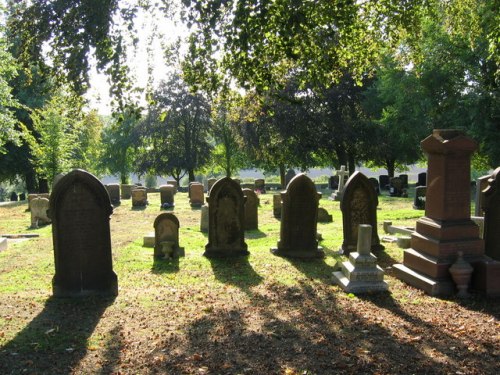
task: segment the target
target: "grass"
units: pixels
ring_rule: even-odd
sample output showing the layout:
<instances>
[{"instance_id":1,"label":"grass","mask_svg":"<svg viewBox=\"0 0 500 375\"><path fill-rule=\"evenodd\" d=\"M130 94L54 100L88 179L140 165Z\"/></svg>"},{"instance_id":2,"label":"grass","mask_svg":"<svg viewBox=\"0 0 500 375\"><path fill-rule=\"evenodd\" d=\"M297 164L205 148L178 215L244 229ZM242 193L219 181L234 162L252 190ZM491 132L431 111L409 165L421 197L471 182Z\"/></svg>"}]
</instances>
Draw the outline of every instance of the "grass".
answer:
<instances>
[{"instance_id":1,"label":"grass","mask_svg":"<svg viewBox=\"0 0 500 375\"><path fill-rule=\"evenodd\" d=\"M333 223L318 224L326 259L299 261L274 256L269 252L279 239L280 223L272 216L272 195L260 195L259 229L245 233L250 256L236 259L208 259L202 256L208 238L199 229L200 210L190 208L186 193L177 193L175 212L180 221L180 245L185 248L186 256L174 261L153 260L153 249L142 247L142 237L153 230L153 223L160 210L159 194L149 194L150 205L145 210L133 210L130 201L122 201L111 216L111 232L114 270L118 276L119 294L116 299L59 300L51 297L51 281L54 271L51 228L29 229L30 217L25 204L0 206L0 233L38 233L39 237L32 240L10 244L8 250L0 252L0 373L32 372L37 373L87 373L97 371L101 373L230 373L265 373L329 373L320 370L327 359L320 354L328 347L338 372L364 372L366 364L378 360L381 373L402 371L455 372L461 369L459 359L445 353L445 345L461 348L456 354L469 360L471 368L480 361L459 343L462 339L449 329L449 316L472 315L475 322L487 322L492 316L498 323L498 304L478 298L461 305L427 296L393 277L391 266L402 261L402 251L393 244L384 244L386 249L379 257L379 263L385 270L391 293L378 297L346 295L337 287L331 285L331 274L336 263L344 259L336 253L342 242L342 218L338 202L327 200L330 192L324 190L320 205L333 215ZM383 197L379 199L378 230L382 237L382 220L392 220L394 225L413 226L423 212L411 209L412 199ZM420 361L403 366L397 360L414 350L419 351ZM375 349L363 330L378 332L380 342L387 349ZM428 323L429 308L440 310L445 322ZM419 330L429 336L418 345L408 343L406 337L419 337ZM348 342L356 342L365 352L350 351ZM229 358L219 359L217 349L231 354ZM424 353L429 346L435 349L434 357ZM483 352L488 352L488 341L484 339ZM262 350L251 355L253 349L261 346ZM481 364L488 370L489 359ZM291 357L286 352L291 350L297 354Z\"/></svg>"}]
</instances>

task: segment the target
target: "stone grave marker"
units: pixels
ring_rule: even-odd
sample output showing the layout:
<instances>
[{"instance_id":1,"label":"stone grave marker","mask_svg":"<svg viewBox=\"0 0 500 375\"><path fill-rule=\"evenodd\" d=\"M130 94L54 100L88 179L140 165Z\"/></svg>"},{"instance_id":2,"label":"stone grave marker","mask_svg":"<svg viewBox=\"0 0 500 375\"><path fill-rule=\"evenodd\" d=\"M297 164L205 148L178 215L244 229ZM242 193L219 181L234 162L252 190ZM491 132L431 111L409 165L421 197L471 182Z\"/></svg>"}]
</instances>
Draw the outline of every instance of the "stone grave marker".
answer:
<instances>
[{"instance_id":1,"label":"stone grave marker","mask_svg":"<svg viewBox=\"0 0 500 375\"><path fill-rule=\"evenodd\" d=\"M128 184L121 184L121 199L131 199L132 194L131 193L132 189L136 187L136 185Z\"/></svg>"},{"instance_id":2,"label":"stone grave marker","mask_svg":"<svg viewBox=\"0 0 500 375\"><path fill-rule=\"evenodd\" d=\"M273 216L278 219L282 218L281 217L282 204L281 199L281 194L282 193L273 195Z\"/></svg>"},{"instance_id":3,"label":"stone grave marker","mask_svg":"<svg viewBox=\"0 0 500 375\"><path fill-rule=\"evenodd\" d=\"M484 228L485 254L495 260L500 261L500 167L494 171L489 180L488 187L484 190L483 197L484 219Z\"/></svg>"},{"instance_id":4,"label":"stone grave marker","mask_svg":"<svg viewBox=\"0 0 500 375\"><path fill-rule=\"evenodd\" d=\"M408 175L406 174L400 174L399 177L401 179L402 183L402 187L403 189L407 189L408 187Z\"/></svg>"},{"instance_id":5,"label":"stone grave marker","mask_svg":"<svg viewBox=\"0 0 500 375\"><path fill-rule=\"evenodd\" d=\"M141 187L137 186L137 187L133 188L131 192L132 202L132 207L143 207L147 206L148 202L147 192L146 188Z\"/></svg>"},{"instance_id":6,"label":"stone grave marker","mask_svg":"<svg viewBox=\"0 0 500 375\"><path fill-rule=\"evenodd\" d=\"M154 258L171 259L175 257L184 256L185 254L184 248L179 246L179 228L180 226L178 218L172 213L161 213L154 221L155 238L154 253Z\"/></svg>"},{"instance_id":7,"label":"stone grave marker","mask_svg":"<svg viewBox=\"0 0 500 375\"><path fill-rule=\"evenodd\" d=\"M44 225L52 223L47 213L49 209L49 199L45 198L37 197L31 200L31 228L35 229L39 227L39 225Z\"/></svg>"},{"instance_id":8,"label":"stone grave marker","mask_svg":"<svg viewBox=\"0 0 500 375\"><path fill-rule=\"evenodd\" d=\"M38 197L43 198L49 199L50 201L50 194L46 193L37 193L35 194L28 194L28 211L32 210L31 209L31 201L36 198Z\"/></svg>"},{"instance_id":9,"label":"stone grave marker","mask_svg":"<svg viewBox=\"0 0 500 375\"><path fill-rule=\"evenodd\" d=\"M388 175L379 175L379 185L381 190L388 190L389 188L390 183L390 179Z\"/></svg>"},{"instance_id":10,"label":"stone grave marker","mask_svg":"<svg viewBox=\"0 0 500 375\"><path fill-rule=\"evenodd\" d=\"M210 178L208 179L207 180L207 193L210 194L210 191L212 187L215 183L218 180L215 178Z\"/></svg>"},{"instance_id":11,"label":"stone grave marker","mask_svg":"<svg viewBox=\"0 0 500 375\"><path fill-rule=\"evenodd\" d=\"M472 287L489 295L500 294L500 262L493 261L484 255L484 242L479 236L479 228L470 218L470 157L477 148L477 143L460 131L451 129L438 129L421 142L421 146L428 159L428 180L426 198L425 215L416 222L416 230L411 236L411 248L404 251L403 264L397 264L393 266L396 277L432 295L452 295L455 291L455 286L449 272L450 266L457 260L459 251L463 251L464 259L474 267Z\"/></svg>"},{"instance_id":12,"label":"stone grave marker","mask_svg":"<svg viewBox=\"0 0 500 375\"><path fill-rule=\"evenodd\" d=\"M343 228L343 243L341 247L341 252L346 255L357 249L358 229L360 224L369 224L372 228L371 251L377 253L384 249L380 242L377 230L377 214L378 198L371 183L365 175L357 170L349 179L346 184L342 200L340 206L342 212Z\"/></svg>"},{"instance_id":13,"label":"stone grave marker","mask_svg":"<svg viewBox=\"0 0 500 375\"><path fill-rule=\"evenodd\" d=\"M160 207L166 209L173 208L175 205L174 199L175 191L175 187L172 185L168 184L166 185L162 185L159 187L161 204L160 203Z\"/></svg>"},{"instance_id":14,"label":"stone grave marker","mask_svg":"<svg viewBox=\"0 0 500 375\"><path fill-rule=\"evenodd\" d=\"M19 200L21 201L25 201L26 199L26 195L23 191L23 193L20 193L19 196Z\"/></svg>"},{"instance_id":15,"label":"stone grave marker","mask_svg":"<svg viewBox=\"0 0 500 375\"><path fill-rule=\"evenodd\" d=\"M119 205L121 201L120 200L120 185L117 183L113 183L105 185L106 189L107 190L110 197L110 200L113 205Z\"/></svg>"},{"instance_id":16,"label":"stone grave marker","mask_svg":"<svg viewBox=\"0 0 500 375\"><path fill-rule=\"evenodd\" d=\"M202 184L198 182L192 182L189 186L189 198L190 206L193 207L201 207L204 203L204 188Z\"/></svg>"},{"instance_id":17,"label":"stone grave marker","mask_svg":"<svg viewBox=\"0 0 500 375\"><path fill-rule=\"evenodd\" d=\"M209 227L209 223L208 225L209 220L209 216L208 205L205 204L201 206L200 228L200 231L204 233L208 233Z\"/></svg>"},{"instance_id":18,"label":"stone grave marker","mask_svg":"<svg viewBox=\"0 0 500 375\"><path fill-rule=\"evenodd\" d=\"M390 179L390 183L389 192L391 197L401 197L403 194L403 182L400 177L395 177Z\"/></svg>"},{"instance_id":19,"label":"stone grave marker","mask_svg":"<svg viewBox=\"0 0 500 375\"><path fill-rule=\"evenodd\" d=\"M12 192L10 196L10 201L15 202L19 201L18 200L18 196L16 192Z\"/></svg>"},{"instance_id":20,"label":"stone grave marker","mask_svg":"<svg viewBox=\"0 0 500 375\"><path fill-rule=\"evenodd\" d=\"M364 224L360 224L357 231L358 235L357 244L357 251L349 253L349 260L341 264L341 270L333 273L334 282L342 288L347 293L359 294L364 293L382 292L388 290L388 286L384 280L384 272L377 264L377 257L371 253L371 249L372 229L371 225Z\"/></svg>"},{"instance_id":21,"label":"stone grave marker","mask_svg":"<svg viewBox=\"0 0 500 375\"><path fill-rule=\"evenodd\" d=\"M345 166L343 164L340 169L340 170L336 171L336 174L339 178L339 182L337 191L334 192L331 197L334 200L339 201L341 200L343 195L346 178L349 176L349 171L347 171Z\"/></svg>"},{"instance_id":22,"label":"stone grave marker","mask_svg":"<svg viewBox=\"0 0 500 375\"><path fill-rule=\"evenodd\" d=\"M423 210L425 209L426 195L426 190L427 192L426 186L419 186L415 188L415 195L414 199L413 208L419 210Z\"/></svg>"},{"instance_id":23,"label":"stone grave marker","mask_svg":"<svg viewBox=\"0 0 500 375\"><path fill-rule=\"evenodd\" d=\"M223 257L248 255L248 251L244 236L245 224L245 213L244 204L245 198L241 189L238 183L229 177L226 177L218 180L211 188L210 195L207 199L209 211L209 220L208 243L206 246L204 255L208 257Z\"/></svg>"},{"instance_id":24,"label":"stone grave marker","mask_svg":"<svg viewBox=\"0 0 500 375\"><path fill-rule=\"evenodd\" d=\"M333 175L335 176L330 176L329 179L328 186L330 190L336 190L338 189L339 181L339 176L337 175Z\"/></svg>"},{"instance_id":25,"label":"stone grave marker","mask_svg":"<svg viewBox=\"0 0 500 375\"><path fill-rule=\"evenodd\" d=\"M286 174L285 177L285 187L282 188L286 189L290 181L294 178L296 174L294 170L293 169L289 169Z\"/></svg>"},{"instance_id":26,"label":"stone grave marker","mask_svg":"<svg viewBox=\"0 0 500 375\"><path fill-rule=\"evenodd\" d=\"M260 194L264 194L266 193L265 180L260 178L254 180L254 190L260 192Z\"/></svg>"},{"instance_id":27,"label":"stone grave marker","mask_svg":"<svg viewBox=\"0 0 500 375\"><path fill-rule=\"evenodd\" d=\"M287 190L281 193L281 200L282 204L280 234L280 239L276 248L271 249L272 253L279 256L297 258L316 258L325 256L322 248L318 246L317 236L317 224L318 206L320 197L312 180L304 174L299 174L292 179L288 185Z\"/></svg>"},{"instance_id":28,"label":"stone grave marker","mask_svg":"<svg viewBox=\"0 0 500 375\"><path fill-rule=\"evenodd\" d=\"M491 175L487 175L480 177L476 180L475 203L475 208L474 215L477 216L483 216L484 214L483 208L484 190L489 187L489 182L488 182L491 177Z\"/></svg>"},{"instance_id":29,"label":"stone grave marker","mask_svg":"<svg viewBox=\"0 0 500 375\"><path fill-rule=\"evenodd\" d=\"M8 246L8 242L7 238L1 237L0 238L0 252L3 251L7 250Z\"/></svg>"},{"instance_id":30,"label":"stone grave marker","mask_svg":"<svg viewBox=\"0 0 500 375\"><path fill-rule=\"evenodd\" d=\"M380 195L380 190L379 181L375 178L371 177L373 178L369 178L369 180L371 183L377 195Z\"/></svg>"},{"instance_id":31,"label":"stone grave marker","mask_svg":"<svg viewBox=\"0 0 500 375\"><path fill-rule=\"evenodd\" d=\"M258 230L258 212L259 200L256 193L252 189L248 189L244 188L246 189L242 189L243 195L246 197L244 206L245 214L245 230Z\"/></svg>"},{"instance_id":32,"label":"stone grave marker","mask_svg":"<svg viewBox=\"0 0 500 375\"><path fill-rule=\"evenodd\" d=\"M169 179L171 180L167 180L166 184L169 185L170 185L174 187L174 196L177 192L178 188L178 184L176 180L174 179Z\"/></svg>"},{"instance_id":33,"label":"stone grave marker","mask_svg":"<svg viewBox=\"0 0 500 375\"><path fill-rule=\"evenodd\" d=\"M117 277L112 268L112 262L110 228L110 216L113 211L108 193L102 183L94 176L84 170L73 170L62 178L52 192L50 202L50 216L52 220L52 228L55 262L55 274L53 280L53 293L55 297L78 297L92 295L117 295L118 291Z\"/></svg>"},{"instance_id":34,"label":"stone grave marker","mask_svg":"<svg viewBox=\"0 0 500 375\"><path fill-rule=\"evenodd\" d=\"M318 215L317 222L320 223L329 223L333 221L333 219L332 215L328 213L328 212L325 208L321 207L318 207Z\"/></svg>"},{"instance_id":35,"label":"stone grave marker","mask_svg":"<svg viewBox=\"0 0 500 375\"><path fill-rule=\"evenodd\" d=\"M426 172L422 172L417 175L417 181L416 186L426 186L427 184L427 174Z\"/></svg>"}]
</instances>

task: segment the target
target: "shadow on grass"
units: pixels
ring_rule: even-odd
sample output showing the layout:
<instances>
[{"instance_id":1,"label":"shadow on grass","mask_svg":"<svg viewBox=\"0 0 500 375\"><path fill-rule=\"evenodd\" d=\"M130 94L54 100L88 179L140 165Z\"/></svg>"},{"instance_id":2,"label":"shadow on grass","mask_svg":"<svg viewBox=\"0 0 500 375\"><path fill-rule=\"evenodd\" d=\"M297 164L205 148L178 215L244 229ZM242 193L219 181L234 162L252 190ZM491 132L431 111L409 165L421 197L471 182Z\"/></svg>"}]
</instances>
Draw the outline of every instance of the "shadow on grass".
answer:
<instances>
[{"instance_id":1,"label":"shadow on grass","mask_svg":"<svg viewBox=\"0 0 500 375\"><path fill-rule=\"evenodd\" d=\"M250 288L261 283L263 279L259 274L257 274L250 264L247 256L240 256L242 257L222 258L207 258L210 262L215 278L221 282L235 286L248 293Z\"/></svg>"},{"instance_id":2,"label":"shadow on grass","mask_svg":"<svg viewBox=\"0 0 500 375\"><path fill-rule=\"evenodd\" d=\"M245 231L245 238L252 239L257 239L267 237L267 234L258 229L256 230L251 230Z\"/></svg>"},{"instance_id":3,"label":"shadow on grass","mask_svg":"<svg viewBox=\"0 0 500 375\"><path fill-rule=\"evenodd\" d=\"M152 273L156 274L171 273L177 273L179 270L179 258L175 257L171 259L163 259L154 257L154 261L152 267Z\"/></svg>"},{"instance_id":4,"label":"shadow on grass","mask_svg":"<svg viewBox=\"0 0 500 375\"><path fill-rule=\"evenodd\" d=\"M131 209L133 211L142 211L146 210L147 206L147 205L145 206L132 206Z\"/></svg>"},{"instance_id":5,"label":"shadow on grass","mask_svg":"<svg viewBox=\"0 0 500 375\"><path fill-rule=\"evenodd\" d=\"M51 296L46 302L42 311L23 329L10 341L5 344L0 352L0 373L54 373L64 371L68 374L74 366L78 364L88 351L88 340L105 311L114 301L114 297L91 297L75 299L58 299Z\"/></svg>"},{"instance_id":6,"label":"shadow on grass","mask_svg":"<svg viewBox=\"0 0 500 375\"><path fill-rule=\"evenodd\" d=\"M324 258L303 259L293 258L288 258L287 256L286 260L290 263L299 271L304 274L307 278L312 279L321 280L327 283L331 283L331 276L335 269L334 267L330 265L325 262Z\"/></svg>"}]
</instances>

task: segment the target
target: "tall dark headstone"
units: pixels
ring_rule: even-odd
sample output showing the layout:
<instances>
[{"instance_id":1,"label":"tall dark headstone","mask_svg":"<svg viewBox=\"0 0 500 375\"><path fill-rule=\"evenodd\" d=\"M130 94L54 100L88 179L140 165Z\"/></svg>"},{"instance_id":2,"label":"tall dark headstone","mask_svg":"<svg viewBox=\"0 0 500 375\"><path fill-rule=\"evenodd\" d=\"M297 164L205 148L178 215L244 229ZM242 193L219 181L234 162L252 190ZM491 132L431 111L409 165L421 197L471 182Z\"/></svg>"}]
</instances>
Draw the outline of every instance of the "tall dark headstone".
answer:
<instances>
[{"instance_id":1,"label":"tall dark headstone","mask_svg":"<svg viewBox=\"0 0 500 375\"><path fill-rule=\"evenodd\" d=\"M485 251L486 255L500 262L500 167L494 171L489 180L488 187L484 190L483 195L484 223L484 229Z\"/></svg>"},{"instance_id":2,"label":"tall dark headstone","mask_svg":"<svg viewBox=\"0 0 500 375\"><path fill-rule=\"evenodd\" d=\"M10 201L18 201L18 196L16 192L12 192L10 196Z\"/></svg>"},{"instance_id":3,"label":"tall dark headstone","mask_svg":"<svg viewBox=\"0 0 500 375\"><path fill-rule=\"evenodd\" d=\"M229 177L225 177L216 181L210 191L210 195L207 199L208 204L209 220L208 243L205 247L204 255L208 257L223 257L247 255L248 253L247 245L244 238L245 222L244 198L242 190L239 184Z\"/></svg>"},{"instance_id":4,"label":"tall dark headstone","mask_svg":"<svg viewBox=\"0 0 500 375\"><path fill-rule=\"evenodd\" d=\"M286 257L305 258L316 258L325 256L323 250L318 245L317 236L317 218L319 201L320 197L312 180L304 174L299 174L292 179L288 185L287 190L281 193L282 208L281 215L280 239L277 248L270 249L273 254Z\"/></svg>"},{"instance_id":5,"label":"tall dark headstone","mask_svg":"<svg viewBox=\"0 0 500 375\"><path fill-rule=\"evenodd\" d=\"M427 190L426 186L419 186L415 188L415 195L414 199L413 208L419 210L424 210L425 208L426 194L426 190Z\"/></svg>"},{"instance_id":6,"label":"tall dark headstone","mask_svg":"<svg viewBox=\"0 0 500 375\"><path fill-rule=\"evenodd\" d=\"M416 186L426 186L427 182L427 172L422 172L417 175L417 181Z\"/></svg>"},{"instance_id":7,"label":"tall dark headstone","mask_svg":"<svg viewBox=\"0 0 500 375\"><path fill-rule=\"evenodd\" d=\"M52 220L52 228L55 262L55 274L53 280L53 293L55 297L77 297L91 295L117 295L118 291L117 282L117 277L112 268L112 262L110 228L110 216L113 211L108 193L102 183L94 175L82 170L73 170L62 178L55 187L50 198L50 208L49 212Z\"/></svg>"},{"instance_id":8,"label":"tall dark headstone","mask_svg":"<svg viewBox=\"0 0 500 375\"><path fill-rule=\"evenodd\" d=\"M387 190L389 189L390 179L388 175L379 175L379 185L381 190Z\"/></svg>"},{"instance_id":9,"label":"tall dark headstone","mask_svg":"<svg viewBox=\"0 0 500 375\"><path fill-rule=\"evenodd\" d=\"M175 186L168 184L164 185L159 186L160 195L160 204L161 208L166 208L164 209L172 208L175 206L174 199L176 188Z\"/></svg>"},{"instance_id":10,"label":"tall dark headstone","mask_svg":"<svg viewBox=\"0 0 500 375\"><path fill-rule=\"evenodd\" d=\"M245 230L258 230L258 211L259 199L257 195L252 189L248 189L246 188L241 190L246 198L244 206L245 210Z\"/></svg>"},{"instance_id":11,"label":"tall dark headstone","mask_svg":"<svg viewBox=\"0 0 500 375\"><path fill-rule=\"evenodd\" d=\"M371 252L377 253L384 249L380 242L377 230L377 214L378 198L372 184L369 180L363 173L356 171L349 179L346 184L342 200L340 206L342 212L343 226L343 243L340 250L346 255L357 249L358 233L359 224L368 224L372 226L371 239Z\"/></svg>"},{"instance_id":12,"label":"tall dark headstone","mask_svg":"<svg viewBox=\"0 0 500 375\"><path fill-rule=\"evenodd\" d=\"M423 290L430 295L452 295L456 288L449 271L450 266L457 260L459 252L463 252L463 258L473 266L472 287L489 295L500 294L500 262L495 262L484 255L484 243L479 234L479 228L470 218L470 161L472 153L477 149L477 143L460 131L451 129L437 129L421 142L421 146L428 159L428 173L425 212L425 216L416 221L416 230L411 237L411 248L404 251L403 264L394 265L395 275L402 280Z\"/></svg>"},{"instance_id":13,"label":"tall dark headstone","mask_svg":"<svg viewBox=\"0 0 500 375\"><path fill-rule=\"evenodd\" d=\"M372 177L373 178L369 178L369 180L372 184L375 191L377 195L380 195L380 189L379 182L376 178Z\"/></svg>"},{"instance_id":14,"label":"tall dark headstone","mask_svg":"<svg viewBox=\"0 0 500 375\"><path fill-rule=\"evenodd\" d=\"M403 182L400 177L395 177L390 179L390 186L389 190L390 196L395 197L401 197L403 194Z\"/></svg>"},{"instance_id":15,"label":"tall dark headstone","mask_svg":"<svg viewBox=\"0 0 500 375\"><path fill-rule=\"evenodd\" d=\"M407 189L408 187L408 175L406 174L400 174L399 177L401 179L402 183L402 187L403 189Z\"/></svg>"}]
</instances>

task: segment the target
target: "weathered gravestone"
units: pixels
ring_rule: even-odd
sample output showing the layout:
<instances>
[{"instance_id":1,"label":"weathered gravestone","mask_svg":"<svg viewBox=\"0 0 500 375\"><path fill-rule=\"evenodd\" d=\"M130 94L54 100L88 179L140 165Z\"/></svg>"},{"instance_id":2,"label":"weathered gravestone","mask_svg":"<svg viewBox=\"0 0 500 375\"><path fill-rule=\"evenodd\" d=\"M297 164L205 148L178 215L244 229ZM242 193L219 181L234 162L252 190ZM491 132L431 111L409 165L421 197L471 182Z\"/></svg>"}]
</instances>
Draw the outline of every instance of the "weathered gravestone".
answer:
<instances>
[{"instance_id":1,"label":"weathered gravestone","mask_svg":"<svg viewBox=\"0 0 500 375\"><path fill-rule=\"evenodd\" d=\"M484 221L485 254L495 260L500 261L500 167L494 171L489 180L488 186L484 191L483 195Z\"/></svg>"},{"instance_id":2,"label":"weathered gravestone","mask_svg":"<svg viewBox=\"0 0 500 375\"><path fill-rule=\"evenodd\" d=\"M204 203L204 188L202 184L198 182L193 182L189 184L189 200L191 207L201 207Z\"/></svg>"},{"instance_id":3,"label":"weathered gravestone","mask_svg":"<svg viewBox=\"0 0 500 375\"><path fill-rule=\"evenodd\" d=\"M330 190L334 190L338 189L339 180L339 176L337 175L333 175L335 176L330 176L329 179L328 186Z\"/></svg>"},{"instance_id":4,"label":"weathered gravestone","mask_svg":"<svg viewBox=\"0 0 500 375\"><path fill-rule=\"evenodd\" d=\"M318 211L317 222L320 223L329 223L333 221L333 219L332 215L328 213L328 212L325 208L319 207L318 206Z\"/></svg>"},{"instance_id":5,"label":"weathered gravestone","mask_svg":"<svg viewBox=\"0 0 500 375\"><path fill-rule=\"evenodd\" d=\"M282 210L281 216L280 239L276 248L271 249L272 253L279 256L297 258L314 258L323 257L324 253L321 247L318 247L317 234L317 222L318 206L320 197L312 180L304 174L299 174L292 179L288 185L287 190L281 193Z\"/></svg>"},{"instance_id":6,"label":"weathered gravestone","mask_svg":"<svg viewBox=\"0 0 500 375\"><path fill-rule=\"evenodd\" d=\"M357 249L358 229L360 224L368 224L372 226L371 252L377 253L384 249L380 242L377 230L377 214L378 198L371 183L365 175L357 170L348 180L344 189L344 194L340 206L342 212L343 226L343 243L341 247L341 252L346 255Z\"/></svg>"},{"instance_id":7,"label":"weathered gravestone","mask_svg":"<svg viewBox=\"0 0 500 375\"><path fill-rule=\"evenodd\" d=\"M19 196L19 200L21 201L25 201L26 199L26 194L24 193L20 193Z\"/></svg>"},{"instance_id":8,"label":"weathered gravestone","mask_svg":"<svg viewBox=\"0 0 500 375\"><path fill-rule=\"evenodd\" d=\"M489 180L491 177L491 175L487 175L480 177L476 180L475 203L475 211L474 215L477 216L483 216L484 214L483 205L484 193L483 193L486 188L488 188L489 184Z\"/></svg>"},{"instance_id":9,"label":"weathered gravestone","mask_svg":"<svg viewBox=\"0 0 500 375\"><path fill-rule=\"evenodd\" d=\"M38 197L41 198L45 198L50 200L50 194L46 193L40 193L38 194L28 194L28 211L32 210L31 209L31 201L36 198Z\"/></svg>"},{"instance_id":10,"label":"weathered gravestone","mask_svg":"<svg viewBox=\"0 0 500 375\"><path fill-rule=\"evenodd\" d=\"M222 257L248 255L247 245L244 238L245 223L244 198L243 193L238 183L227 177L218 180L211 188L210 195L207 199L209 210L209 219L208 244L206 245L204 255L208 257Z\"/></svg>"},{"instance_id":11,"label":"weathered gravestone","mask_svg":"<svg viewBox=\"0 0 500 375\"><path fill-rule=\"evenodd\" d=\"M282 188L286 189L291 180L297 175L293 169L289 169L286 174L285 177L285 186Z\"/></svg>"},{"instance_id":12,"label":"weathered gravestone","mask_svg":"<svg viewBox=\"0 0 500 375\"><path fill-rule=\"evenodd\" d=\"M209 228L209 223L208 225L209 220L209 216L208 205L205 204L201 206L200 228L200 231L204 233L207 233Z\"/></svg>"},{"instance_id":13,"label":"weathered gravestone","mask_svg":"<svg viewBox=\"0 0 500 375\"><path fill-rule=\"evenodd\" d=\"M371 183L377 195L380 195L380 190L379 181L375 178L371 177L373 178L369 178L369 180Z\"/></svg>"},{"instance_id":14,"label":"weathered gravestone","mask_svg":"<svg viewBox=\"0 0 500 375\"><path fill-rule=\"evenodd\" d=\"M416 230L411 236L411 248L404 251L403 264L394 265L395 275L400 279L423 290L430 295L452 295L456 288L450 276L449 268L456 261L459 251L463 251L464 257L474 268L472 279L473 288L491 295L500 294L500 262L495 262L484 255L484 242L479 236L479 227L470 219L470 156L477 148L477 143L460 131L451 129L438 129L420 143L428 159L428 180L426 197L425 216L417 221Z\"/></svg>"},{"instance_id":15,"label":"weathered gravestone","mask_svg":"<svg viewBox=\"0 0 500 375\"><path fill-rule=\"evenodd\" d=\"M340 170L336 171L336 174L339 178L339 182L337 191L336 191L331 195L331 199L338 201L340 201L342 198L344 190L346 179L349 175L349 170L348 172L343 164L340 169Z\"/></svg>"},{"instance_id":16,"label":"weathered gravestone","mask_svg":"<svg viewBox=\"0 0 500 375\"><path fill-rule=\"evenodd\" d=\"M259 200L256 193L251 189L242 189L243 194L246 199L244 204L245 218L245 230L258 230L258 210Z\"/></svg>"},{"instance_id":17,"label":"weathered gravestone","mask_svg":"<svg viewBox=\"0 0 500 375\"><path fill-rule=\"evenodd\" d=\"M128 184L121 184L121 199L130 199L132 195L131 193L132 189L136 187L136 185Z\"/></svg>"},{"instance_id":18,"label":"weathered gravestone","mask_svg":"<svg viewBox=\"0 0 500 375\"><path fill-rule=\"evenodd\" d=\"M381 190L388 190L389 188L390 183L390 179L388 175L379 175L379 185Z\"/></svg>"},{"instance_id":19,"label":"weathered gravestone","mask_svg":"<svg viewBox=\"0 0 500 375\"><path fill-rule=\"evenodd\" d=\"M117 277L112 268L112 262L110 228L110 216L113 210L107 191L101 182L94 176L84 170L73 170L62 178L56 186L51 195L49 213L53 223L52 228L55 262L55 274L53 280L53 293L55 297L77 297L91 295L118 295Z\"/></svg>"},{"instance_id":20,"label":"weathered gravestone","mask_svg":"<svg viewBox=\"0 0 500 375\"><path fill-rule=\"evenodd\" d=\"M132 202L132 207L143 207L147 206L148 202L148 199L147 192L146 188L137 186L137 187L133 188L131 192Z\"/></svg>"},{"instance_id":21,"label":"weathered gravestone","mask_svg":"<svg viewBox=\"0 0 500 375\"><path fill-rule=\"evenodd\" d=\"M372 229L371 225L364 224L360 224L358 230L357 251L349 253L349 260L341 264L342 270L333 273L334 282L342 288L347 293L353 293L357 294L364 293L382 292L388 290L388 284L383 280L384 272L377 264L377 257L371 253L371 249Z\"/></svg>"},{"instance_id":22,"label":"weathered gravestone","mask_svg":"<svg viewBox=\"0 0 500 375\"><path fill-rule=\"evenodd\" d=\"M109 184L105 185L106 189L108 192L110 199L111 203L114 205L119 205L121 201L120 200L120 185L117 183L111 183L113 184Z\"/></svg>"},{"instance_id":23,"label":"weathered gravestone","mask_svg":"<svg viewBox=\"0 0 500 375\"><path fill-rule=\"evenodd\" d=\"M422 172L417 175L417 181L416 186L426 186L427 182L427 174L426 172Z\"/></svg>"},{"instance_id":24,"label":"weathered gravestone","mask_svg":"<svg viewBox=\"0 0 500 375\"><path fill-rule=\"evenodd\" d=\"M207 194L210 194L210 191L212 187L215 183L218 180L215 178L209 178L207 181Z\"/></svg>"},{"instance_id":25,"label":"weathered gravestone","mask_svg":"<svg viewBox=\"0 0 500 375\"><path fill-rule=\"evenodd\" d=\"M400 174L399 177L401 179L402 183L402 187L403 189L407 189L408 187L408 175L406 174Z\"/></svg>"},{"instance_id":26,"label":"weathered gravestone","mask_svg":"<svg viewBox=\"0 0 500 375\"><path fill-rule=\"evenodd\" d=\"M10 196L10 201L18 201L18 196L16 192L12 192Z\"/></svg>"},{"instance_id":27,"label":"weathered gravestone","mask_svg":"<svg viewBox=\"0 0 500 375\"><path fill-rule=\"evenodd\" d=\"M167 209L169 208L173 208L175 205L174 198L175 192L175 188L173 185L167 184L168 185L163 185L159 187L161 204L160 203L161 208Z\"/></svg>"},{"instance_id":28,"label":"weathered gravestone","mask_svg":"<svg viewBox=\"0 0 500 375\"><path fill-rule=\"evenodd\" d=\"M273 195L273 216L278 219L281 218L282 203L281 200L281 194L282 193Z\"/></svg>"},{"instance_id":29,"label":"weathered gravestone","mask_svg":"<svg viewBox=\"0 0 500 375\"><path fill-rule=\"evenodd\" d=\"M63 177L65 176L65 173L60 173L56 175L55 175L52 182L52 190L54 189L57 184L62 178Z\"/></svg>"},{"instance_id":30,"label":"weathered gravestone","mask_svg":"<svg viewBox=\"0 0 500 375\"><path fill-rule=\"evenodd\" d=\"M49 199L45 198L37 197L31 200L31 228L37 228L41 225L45 225L51 223L51 221L47 213L49 209Z\"/></svg>"},{"instance_id":31,"label":"weathered gravestone","mask_svg":"<svg viewBox=\"0 0 500 375\"><path fill-rule=\"evenodd\" d=\"M255 188L254 186L255 191L257 191L262 194L266 194L265 181L264 179L256 179L255 178L254 183Z\"/></svg>"},{"instance_id":32,"label":"weathered gravestone","mask_svg":"<svg viewBox=\"0 0 500 375\"><path fill-rule=\"evenodd\" d=\"M154 256L156 258L169 259L185 255L184 248L179 247L179 221L175 215L171 213L163 213L158 215L154 222L155 235Z\"/></svg>"},{"instance_id":33,"label":"weathered gravestone","mask_svg":"<svg viewBox=\"0 0 500 375\"><path fill-rule=\"evenodd\" d=\"M415 188L415 195L414 199L413 208L419 210L425 210L426 194L427 189L426 186L419 186Z\"/></svg>"},{"instance_id":34,"label":"weathered gravestone","mask_svg":"<svg viewBox=\"0 0 500 375\"><path fill-rule=\"evenodd\" d=\"M178 184L176 180L167 180L167 181L166 185L170 185L174 187L174 196L177 192L178 188Z\"/></svg>"},{"instance_id":35,"label":"weathered gravestone","mask_svg":"<svg viewBox=\"0 0 500 375\"><path fill-rule=\"evenodd\" d=\"M389 193L391 197L401 197L403 194L403 182L400 177L395 177L390 179L390 182Z\"/></svg>"}]
</instances>

